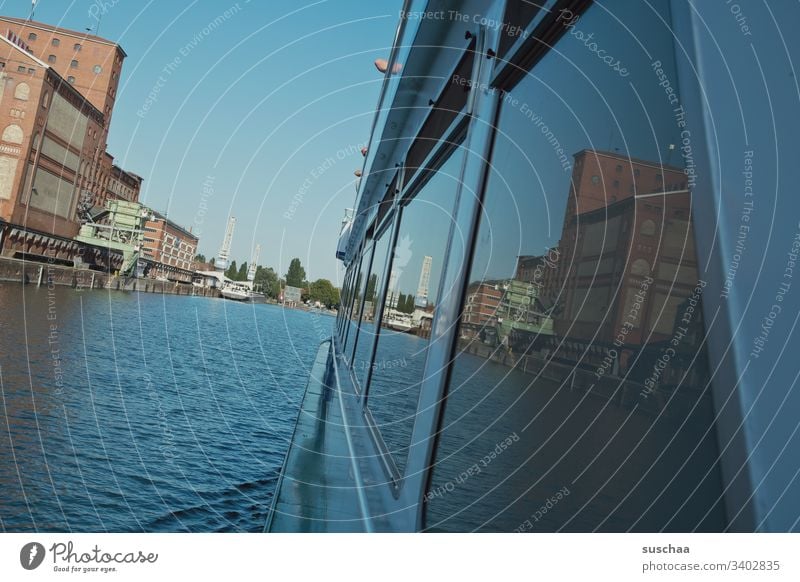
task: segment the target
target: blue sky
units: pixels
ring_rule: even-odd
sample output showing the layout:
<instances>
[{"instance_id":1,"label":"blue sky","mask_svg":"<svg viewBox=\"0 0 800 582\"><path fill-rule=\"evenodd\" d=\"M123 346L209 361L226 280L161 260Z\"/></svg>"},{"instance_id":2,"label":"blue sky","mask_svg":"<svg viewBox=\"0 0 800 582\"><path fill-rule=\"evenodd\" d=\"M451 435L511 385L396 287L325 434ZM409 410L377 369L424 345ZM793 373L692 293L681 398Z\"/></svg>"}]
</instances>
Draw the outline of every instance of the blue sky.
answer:
<instances>
[{"instance_id":1,"label":"blue sky","mask_svg":"<svg viewBox=\"0 0 800 582\"><path fill-rule=\"evenodd\" d=\"M363 163L357 146L366 144L382 78L371 62L389 54L401 4L400 0L369 2L350 0L191 1L181 2L118 0L39 0L34 20L82 31L99 24L99 35L119 43L127 53L112 122L109 149L120 165L145 177L141 201L200 233L200 251L209 256L217 254L229 214L237 218L232 257L247 261L256 242L262 246L260 262L284 274L292 257L300 257L310 278L326 277L339 283L339 268L333 255L343 209L353 206L355 195L353 171ZM0 0L0 14L27 18L31 3L27 0Z\"/></svg>"}]
</instances>

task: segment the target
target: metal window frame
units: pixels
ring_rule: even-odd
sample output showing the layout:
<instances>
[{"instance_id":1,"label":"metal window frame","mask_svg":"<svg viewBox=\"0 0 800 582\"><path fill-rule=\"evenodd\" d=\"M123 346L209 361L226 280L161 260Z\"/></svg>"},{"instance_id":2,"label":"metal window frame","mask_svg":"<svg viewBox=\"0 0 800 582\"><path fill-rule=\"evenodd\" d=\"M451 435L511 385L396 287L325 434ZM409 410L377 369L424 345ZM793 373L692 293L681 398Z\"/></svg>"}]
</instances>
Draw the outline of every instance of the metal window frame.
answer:
<instances>
[{"instance_id":1,"label":"metal window frame","mask_svg":"<svg viewBox=\"0 0 800 582\"><path fill-rule=\"evenodd\" d=\"M389 273L402 222L403 212L408 207L434 174L459 148L463 147L467 134L468 116L466 111L462 111L451 124L436 146L429 154L410 185L401 184L393 207L394 217L392 239L385 273ZM397 498L403 483L403 477L394 458L385 442L369 407L369 394L374 366L370 366L362 399L362 406L369 431L380 454L386 475L393 484L393 495ZM376 321L382 321L384 305L390 277L384 276L381 293L380 314L376 314ZM376 328L371 349L370 362L373 364L381 334L380 329ZM452 226L447 241L447 249L453 234ZM459 180L463 175L463 161L459 173ZM426 363L428 356L428 348L426 348ZM459 193L456 193L456 206Z\"/></svg>"}]
</instances>

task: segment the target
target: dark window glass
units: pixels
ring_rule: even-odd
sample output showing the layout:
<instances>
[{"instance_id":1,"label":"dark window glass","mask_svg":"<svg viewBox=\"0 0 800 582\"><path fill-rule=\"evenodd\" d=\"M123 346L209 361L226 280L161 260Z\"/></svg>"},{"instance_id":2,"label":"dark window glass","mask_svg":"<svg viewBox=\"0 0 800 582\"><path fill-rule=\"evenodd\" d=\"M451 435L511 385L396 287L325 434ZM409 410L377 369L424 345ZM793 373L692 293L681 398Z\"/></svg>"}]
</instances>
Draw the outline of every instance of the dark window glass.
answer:
<instances>
[{"instance_id":1,"label":"dark window glass","mask_svg":"<svg viewBox=\"0 0 800 582\"><path fill-rule=\"evenodd\" d=\"M75 45L74 43L74 50L75 52L79 52L82 48L81 44L80 43L76 43Z\"/></svg>"},{"instance_id":2,"label":"dark window glass","mask_svg":"<svg viewBox=\"0 0 800 582\"><path fill-rule=\"evenodd\" d=\"M345 352L345 356L351 364L358 331L358 324L361 314L367 279L367 273L369 268L372 250L372 246L371 241L368 241L362 254L358 274L354 284L350 323Z\"/></svg>"},{"instance_id":3,"label":"dark window glass","mask_svg":"<svg viewBox=\"0 0 800 582\"><path fill-rule=\"evenodd\" d=\"M37 36L36 34L31 32L28 36L28 41L36 41L38 37Z\"/></svg>"},{"instance_id":4,"label":"dark window glass","mask_svg":"<svg viewBox=\"0 0 800 582\"><path fill-rule=\"evenodd\" d=\"M78 68L79 64L77 60L72 60L70 64L71 68Z\"/></svg>"},{"instance_id":5,"label":"dark window glass","mask_svg":"<svg viewBox=\"0 0 800 582\"><path fill-rule=\"evenodd\" d=\"M51 63L55 63L56 61L56 55L51 54L51 55L48 56L48 62Z\"/></svg>"},{"instance_id":6,"label":"dark window glass","mask_svg":"<svg viewBox=\"0 0 800 582\"><path fill-rule=\"evenodd\" d=\"M60 45L60 40L57 38L53 38L51 41L52 46L56 46L56 47Z\"/></svg>"},{"instance_id":7,"label":"dark window glass","mask_svg":"<svg viewBox=\"0 0 800 582\"><path fill-rule=\"evenodd\" d=\"M391 223L380 235L374 246L374 255L370 274L366 282L364 301L364 306L361 317L361 323L353 363L359 385L366 386L376 332L375 321L376 312L384 285L384 272L392 235Z\"/></svg>"},{"instance_id":8,"label":"dark window glass","mask_svg":"<svg viewBox=\"0 0 800 582\"><path fill-rule=\"evenodd\" d=\"M576 531L724 530L725 520L702 310L705 276L696 259L690 211L694 190L664 193L657 174L674 182L685 179L681 156L669 156L687 128L674 100L679 97L668 2L630 3L620 1L591 6L581 18L568 21L570 31L503 100L482 212L429 487L425 497L425 526L431 530ZM589 35L612 61L601 59L578 37ZM615 178L623 186L612 195L606 190ZM665 78L673 93L665 92Z\"/></svg>"},{"instance_id":9,"label":"dark window glass","mask_svg":"<svg viewBox=\"0 0 800 582\"><path fill-rule=\"evenodd\" d=\"M501 30L501 34L499 46L499 54L502 58L519 38L525 36L525 29L535 17L539 16L542 9L547 9L555 3L551 0L513 0L506 3L505 11Z\"/></svg>"},{"instance_id":10,"label":"dark window glass","mask_svg":"<svg viewBox=\"0 0 800 582\"><path fill-rule=\"evenodd\" d=\"M445 162L410 201L406 201L401 208L397 238L390 261L388 284L368 395L368 407L399 473L404 469L412 432L420 387L423 377L432 321L437 305L443 259L452 223L463 153L460 147Z\"/></svg>"}]
</instances>

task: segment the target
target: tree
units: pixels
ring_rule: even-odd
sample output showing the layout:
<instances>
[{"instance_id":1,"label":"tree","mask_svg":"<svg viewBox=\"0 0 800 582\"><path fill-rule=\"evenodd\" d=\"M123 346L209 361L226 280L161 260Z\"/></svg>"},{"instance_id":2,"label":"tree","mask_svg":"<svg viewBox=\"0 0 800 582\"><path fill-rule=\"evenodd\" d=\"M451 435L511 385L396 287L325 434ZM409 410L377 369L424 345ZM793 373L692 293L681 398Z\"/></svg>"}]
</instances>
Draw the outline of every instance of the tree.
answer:
<instances>
[{"instance_id":1,"label":"tree","mask_svg":"<svg viewBox=\"0 0 800 582\"><path fill-rule=\"evenodd\" d=\"M235 280L238 272L236 262L235 260L230 263L229 267L224 274L228 279Z\"/></svg>"},{"instance_id":2,"label":"tree","mask_svg":"<svg viewBox=\"0 0 800 582\"><path fill-rule=\"evenodd\" d=\"M322 304L331 307L338 305L339 301L339 292L329 280L325 279L318 279L309 285L309 299L314 302L318 301Z\"/></svg>"},{"instance_id":3,"label":"tree","mask_svg":"<svg viewBox=\"0 0 800 582\"><path fill-rule=\"evenodd\" d=\"M211 257L209 264L213 267L215 264L215 257Z\"/></svg>"},{"instance_id":4,"label":"tree","mask_svg":"<svg viewBox=\"0 0 800 582\"><path fill-rule=\"evenodd\" d=\"M403 294L401 293L398 299L397 310L403 313L412 314L415 310L415 299L414 295L410 294Z\"/></svg>"},{"instance_id":5,"label":"tree","mask_svg":"<svg viewBox=\"0 0 800 582\"><path fill-rule=\"evenodd\" d=\"M365 296L365 300L373 303L373 306L376 302L377 280L377 274L372 274L367 282L367 286Z\"/></svg>"},{"instance_id":6,"label":"tree","mask_svg":"<svg viewBox=\"0 0 800 582\"><path fill-rule=\"evenodd\" d=\"M272 298L278 298L280 294L280 286L277 274L275 272L271 267L266 267L258 266L255 273L254 286L266 295Z\"/></svg>"},{"instance_id":7,"label":"tree","mask_svg":"<svg viewBox=\"0 0 800 582\"><path fill-rule=\"evenodd\" d=\"M206 258L204 254L199 253L194 257L194 261L200 263L207 263Z\"/></svg>"},{"instance_id":8,"label":"tree","mask_svg":"<svg viewBox=\"0 0 800 582\"><path fill-rule=\"evenodd\" d=\"M294 287L303 288L304 286L306 275L305 270L302 266L299 258L293 258L290 264L286 277L286 285Z\"/></svg>"},{"instance_id":9,"label":"tree","mask_svg":"<svg viewBox=\"0 0 800 582\"><path fill-rule=\"evenodd\" d=\"M240 281L246 281L247 279L248 266L247 262L243 262L239 268L237 272L235 280Z\"/></svg>"}]
</instances>

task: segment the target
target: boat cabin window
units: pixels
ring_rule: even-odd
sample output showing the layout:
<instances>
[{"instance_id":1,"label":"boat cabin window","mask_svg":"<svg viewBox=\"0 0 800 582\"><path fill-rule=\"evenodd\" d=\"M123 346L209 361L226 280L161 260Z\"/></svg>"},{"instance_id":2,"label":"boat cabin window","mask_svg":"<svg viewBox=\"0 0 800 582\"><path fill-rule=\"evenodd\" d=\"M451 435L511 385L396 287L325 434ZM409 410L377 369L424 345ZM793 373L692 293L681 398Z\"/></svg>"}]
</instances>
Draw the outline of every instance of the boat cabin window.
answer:
<instances>
[{"instance_id":1,"label":"boat cabin window","mask_svg":"<svg viewBox=\"0 0 800 582\"><path fill-rule=\"evenodd\" d=\"M361 247L353 262L353 278L350 301L350 306L348 312L348 321L345 338L343 354L349 364L351 360L352 349L354 345L357 332L357 324L360 313L361 298L361 288L364 279L362 269L366 268L364 264L363 256L369 248L368 240L366 244L362 243Z\"/></svg>"},{"instance_id":2,"label":"boat cabin window","mask_svg":"<svg viewBox=\"0 0 800 582\"><path fill-rule=\"evenodd\" d=\"M436 531L723 531L726 525L703 315L707 258L695 256L692 199L707 194L694 190L694 168L681 153L692 133L682 113L674 43L668 2L634 3L620 1L593 5L582 15L560 12L555 24L564 29L557 43L520 82L501 95L501 108L482 208L428 488L424 496L425 528ZM382 412L382 425L404 427L405 410L395 408ZM377 361L389 361L414 349L386 342ZM397 452L408 437L396 431L391 442ZM664 183L683 184L687 188L665 190ZM392 394L387 378L380 386L385 394Z\"/></svg>"},{"instance_id":3,"label":"boat cabin window","mask_svg":"<svg viewBox=\"0 0 800 582\"><path fill-rule=\"evenodd\" d=\"M382 292L385 280L384 273L393 232L392 225L388 224L378 236L374 245L374 254L370 271L367 278L359 331L353 361L354 376L360 387L365 388L372 360L372 353L377 333L375 319L381 304Z\"/></svg>"},{"instance_id":4,"label":"boat cabin window","mask_svg":"<svg viewBox=\"0 0 800 582\"><path fill-rule=\"evenodd\" d=\"M456 148L417 193L401 202L397 238L389 259L388 283L367 398L367 407L393 462L396 476L401 475L405 466L424 369L432 322L439 299L439 287L445 251L451 228L463 157L463 149Z\"/></svg>"}]
</instances>

